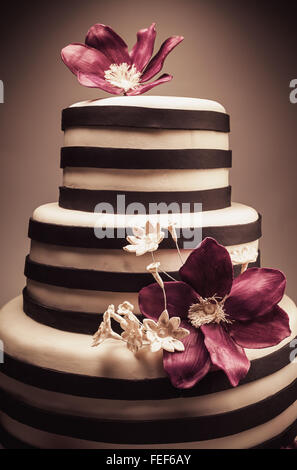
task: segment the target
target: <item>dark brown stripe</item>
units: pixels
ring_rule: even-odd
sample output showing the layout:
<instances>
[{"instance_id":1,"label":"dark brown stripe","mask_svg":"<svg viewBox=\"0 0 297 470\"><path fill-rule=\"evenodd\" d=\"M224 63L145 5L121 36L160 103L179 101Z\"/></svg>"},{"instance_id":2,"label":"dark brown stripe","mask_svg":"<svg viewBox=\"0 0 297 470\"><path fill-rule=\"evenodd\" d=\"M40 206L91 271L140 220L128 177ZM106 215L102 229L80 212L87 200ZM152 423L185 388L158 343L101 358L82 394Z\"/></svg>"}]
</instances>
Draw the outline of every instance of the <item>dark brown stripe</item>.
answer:
<instances>
[{"instance_id":1,"label":"dark brown stripe","mask_svg":"<svg viewBox=\"0 0 297 470\"><path fill-rule=\"evenodd\" d=\"M75 333L93 335L97 330L102 319L102 313L94 313L56 309L43 305L33 300L28 293L26 287L23 291L23 309L25 314L39 323L60 330ZM120 326L119 323L111 319L113 331L114 331L120 334L123 331ZM144 317L141 315L136 316L142 321Z\"/></svg>"},{"instance_id":2,"label":"dark brown stripe","mask_svg":"<svg viewBox=\"0 0 297 470\"><path fill-rule=\"evenodd\" d=\"M144 287L154 282L151 274L146 272L137 273L121 272L114 272L63 267L42 264L32 261L28 256L26 260L24 273L27 278L38 282L65 288L115 292L138 292ZM168 272L168 274L178 281L180 279L179 272ZM239 265L234 267L234 272L235 276L239 275L241 267ZM251 263L248 267L258 267L260 262L259 257L256 263ZM169 280L165 274L160 273L164 281Z\"/></svg>"},{"instance_id":3,"label":"dark brown stripe","mask_svg":"<svg viewBox=\"0 0 297 470\"><path fill-rule=\"evenodd\" d=\"M154 281L151 274L146 272L142 273L109 272L105 271L60 267L42 264L32 261L28 256L26 259L24 275L29 279L46 284L75 289L117 292L137 292ZM179 278L179 272L169 272L168 274L177 279ZM164 279L165 281L165 276L161 274Z\"/></svg>"},{"instance_id":4,"label":"dark brown stripe","mask_svg":"<svg viewBox=\"0 0 297 470\"><path fill-rule=\"evenodd\" d=\"M100 239L95 236L94 227L87 227L71 226L45 223L36 221L30 218L28 236L33 240L53 245L86 248L111 249L122 249L127 243L126 238L117 238L117 230L115 230L115 238L106 238ZM250 242L258 239L262 236L261 227L262 216L259 213L259 218L254 222L245 224L226 226L202 227L202 239L209 237L215 238L219 243L228 246L236 245ZM176 249L175 245L167 230L162 229L165 233L165 238L158 249ZM185 242L191 242L193 239L193 228L187 228L184 230L189 232L189 238L184 237L182 229L179 241L180 247ZM132 228L127 226L126 231L127 235L132 233Z\"/></svg>"},{"instance_id":5,"label":"dark brown stripe","mask_svg":"<svg viewBox=\"0 0 297 470\"><path fill-rule=\"evenodd\" d=\"M44 410L31 405L16 396L12 395L0 388L0 409L6 414L19 422L47 432L97 442L129 444L159 444L201 441L225 437L248 430L268 422L282 413L296 400L297 390L297 379L288 386L277 393L251 405L238 409L219 414L194 417L154 420L132 420L102 419L59 413L52 410Z\"/></svg>"},{"instance_id":6,"label":"dark brown stripe","mask_svg":"<svg viewBox=\"0 0 297 470\"><path fill-rule=\"evenodd\" d=\"M86 106L84 107L74 107L64 109L62 113L62 130L72 127L93 127L91 126L144 128L161 129L208 130L226 132L230 132L230 120L229 115L215 111L189 110L163 109L128 106Z\"/></svg>"},{"instance_id":7,"label":"dark brown stripe","mask_svg":"<svg viewBox=\"0 0 297 470\"><path fill-rule=\"evenodd\" d=\"M63 208L74 210L90 212L94 212L97 205L103 203L107 204L106 209L107 213L114 213L121 214L126 213L127 207L131 204L142 204L147 214L155 213L166 214L173 210L173 213L185 211L181 204L188 204L190 209L186 212L198 212L199 208L195 207L195 204L202 204L202 210L205 211L222 209L231 206L231 186L221 188L197 191L174 191L164 192L160 191L156 192L128 191L90 190L65 187L60 187L59 205ZM118 196L125 196L125 200L123 204L118 204ZM151 204L161 204L158 209L152 212L152 208ZM170 204L177 204L178 209L170 208ZM165 203L165 208L161 205Z\"/></svg>"},{"instance_id":8,"label":"dark brown stripe","mask_svg":"<svg viewBox=\"0 0 297 470\"><path fill-rule=\"evenodd\" d=\"M0 445L6 450L37 450L38 448L24 442L14 436L4 429L0 422Z\"/></svg>"},{"instance_id":9,"label":"dark brown stripe","mask_svg":"<svg viewBox=\"0 0 297 470\"><path fill-rule=\"evenodd\" d=\"M292 444L297 434L297 419L292 424L281 433L273 438L249 449L264 449L268 450L275 449L280 449ZM6 431L0 424L0 442L5 449L12 450L12 449L17 450L27 449L34 450L41 450L41 448L25 443ZM201 463L201 450L197 449L191 449L191 458L192 466L195 462L198 467ZM134 454L141 455L145 458L153 453L155 454L157 450L137 449L137 451L134 450ZM106 458L110 456L110 450L104 449L100 449L100 460L106 462ZM230 458L234 458L234 453L242 452L239 450L225 449L223 454L230 453ZM204 456L208 455L213 458L215 449L211 449L207 450L204 450ZM178 457L180 454L180 450L176 448L177 449L170 449L170 455L175 455ZM120 450L121 455L131 456L131 449L129 450ZM169 450L158 449L158 454L162 455L166 452L167 454ZM222 451L217 450L220 458ZM48 449L55 449L53 445ZM98 453L96 457L98 463ZM176 446L178 448L178 442Z\"/></svg>"},{"instance_id":10,"label":"dark brown stripe","mask_svg":"<svg viewBox=\"0 0 297 470\"><path fill-rule=\"evenodd\" d=\"M115 148L91 147L65 147L61 149L61 168L72 167L105 168L128 169L203 169L230 168L232 165L232 152L227 150L205 149L157 149L149 150L137 149Z\"/></svg>"}]
</instances>

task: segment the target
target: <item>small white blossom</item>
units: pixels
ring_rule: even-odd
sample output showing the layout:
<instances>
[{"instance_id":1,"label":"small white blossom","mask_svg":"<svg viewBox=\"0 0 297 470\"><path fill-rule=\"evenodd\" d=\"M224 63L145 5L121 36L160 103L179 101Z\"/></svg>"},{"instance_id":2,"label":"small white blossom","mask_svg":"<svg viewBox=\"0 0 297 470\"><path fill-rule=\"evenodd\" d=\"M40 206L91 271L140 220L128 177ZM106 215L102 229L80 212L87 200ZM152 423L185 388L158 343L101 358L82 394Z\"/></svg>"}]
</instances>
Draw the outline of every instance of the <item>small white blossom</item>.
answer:
<instances>
[{"instance_id":1,"label":"small white blossom","mask_svg":"<svg viewBox=\"0 0 297 470\"><path fill-rule=\"evenodd\" d=\"M152 353L163 349L169 352L180 351L184 351L184 346L181 340L189 334L188 330L179 327L181 321L179 317L175 317L169 318L167 310L164 310L157 323L150 319L144 319L142 323L133 312L134 307L130 302L126 301L119 305L116 314L114 305L110 305L103 315L103 320L93 338L93 347L98 346L107 339L111 338L123 341L126 343L128 349L136 354L141 348L149 346ZM119 323L123 331L121 335L114 332L111 325L111 318ZM158 269L157 265L151 269Z\"/></svg>"},{"instance_id":2,"label":"small white blossom","mask_svg":"<svg viewBox=\"0 0 297 470\"><path fill-rule=\"evenodd\" d=\"M118 306L117 313L120 315L126 315L133 312L134 308L134 307L130 302L126 301L124 302Z\"/></svg>"},{"instance_id":3,"label":"small white blossom","mask_svg":"<svg viewBox=\"0 0 297 470\"><path fill-rule=\"evenodd\" d=\"M258 248L254 246L250 246L244 245L236 248L231 248L228 250L230 255L231 259L233 265L240 265L252 263L257 261L258 255Z\"/></svg>"},{"instance_id":4,"label":"small white blossom","mask_svg":"<svg viewBox=\"0 0 297 470\"><path fill-rule=\"evenodd\" d=\"M172 238L175 243L177 243L178 239L176 229L176 224L177 226L176 222L170 221L168 226L168 230L171 235Z\"/></svg>"},{"instance_id":5,"label":"small white blossom","mask_svg":"<svg viewBox=\"0 0 297 470\"><path fill-rule=\"evenodd\" d=\"M101 344L107 339L110 338L117 339L121 339L121 336L116 333L112 330L111 323L111 317L115 312L115 310L114 305L110 305L107 310L103 315L103 320L100 325L98 329L98 330L93 337L93 347L99 346Z\"/></svg>"},{"instance_id":6,"label":"small white blossom","mask_svg":"<svg viewBox=\"0 0 297 470\"><path fill-rule=\"evenodd\" d=\"M152 352L156 352L163 349L169 352L180 351L184 351L184 346L181 340L186 337L190 332L186 329L179 327L181 321L179 317L175 317L169 318L168 311L165 309L159 318L157 323L150 319L144 319L143 324L146 329L146 336L150 343L150 348Z\"/></svg>"},{"instance_id":7,"label":"small white blossom","mask_svg":"<svg viewBox=\"0 0 297 470\"><path fill-rule=\"evenodd\" d=\"M159 284L162 289L164 288L164 283L160 275L159 274L158 270L160 266L160 262L154 262L152 263L146 267L146 270L153 275L154 278L158 284Z\"/></svg>"},{"instance_id":8,"label":"small white blossom","mask_svg":"<svg viewBox=\"0 0 297 470\"><path fill-rule=\"evenodd\" d=\"M161 229L159 222L155 225L148 221L146 224L145 228L139 227L132 227L133 236L128 236L127 241L131 244L122 248L126 251L131 252L136 254L136 256L140 256L148 252L153 252L157 250L160 244L163 240L165 235Z\"/></svg>"},{"instance_id":9,"label":"small white blossom","mask_svg":"<svg viewBox=\"0 0 297 470\"><path fill-rule=\"evenodd\" d=\"M146 269L148 272L153 274L154 273L158 273L158 269L159 269L161 263L159 262L154 262L150 264L146 267Z\"/></svg>"},{"instance_id":10,"label":"small white blossom","mask_svg":"<svg viewBox=\"0 0 297 470\"><path fill-rule=\"evenodd\" d=\"M145 339L144 329L142 324L132 312L129 312L125 319L121 322L121 326L124 331L121 335L122 339L126 341L128 349L133 352L136 353L143 347Z\"/></svg>"}]
</instances>

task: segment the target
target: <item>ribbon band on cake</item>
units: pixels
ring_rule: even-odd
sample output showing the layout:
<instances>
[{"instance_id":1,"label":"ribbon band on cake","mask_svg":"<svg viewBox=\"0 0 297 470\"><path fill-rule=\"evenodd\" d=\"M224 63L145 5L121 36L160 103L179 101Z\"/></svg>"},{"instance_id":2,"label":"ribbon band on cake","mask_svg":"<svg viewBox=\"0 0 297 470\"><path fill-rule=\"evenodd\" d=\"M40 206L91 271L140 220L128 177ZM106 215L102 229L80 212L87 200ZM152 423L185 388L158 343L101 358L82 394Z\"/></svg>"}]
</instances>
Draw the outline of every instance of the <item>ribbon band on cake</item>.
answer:
<instances>
[{"instance_id":1,"label":"ribbon band on cake","mask_svg":"<svg viewBox=\"0 0 297 470\"><path fill-rule=\"evenodd\" d=\"M232 164L232 150L208 149L144 149L122 148L116 148L72 146L73 147L63 147L61 150L61 168L71 167L104 168L127 169L203 169L226 168L231 168Z\"/></svg>"},{"instance_id":2,"label":"ribbon band on cake","mask_svg":"<svg viewBox=\"0 0 297 470\"><path fill-rule=\"evenodd\" d=\"M151 108L131 106L105 106L103 107L85 106L83 107L74 107L64 109L62 115L62 130L73 127L90 127L94 126L111 127L124 127L141 128L164 129L206 130L229 133L230 129L230 120L229 115L221 112L202 110L189 110L173 109Z\"/></svg>"},{"instance_id":3,"label":"ribbon band on cake","mask_svg":"<svg viewBox=\"0 0 297 470\"><path fill-rule=\"evenodd\" d=\"M125 196L125 207L122 208L125 211L128 205L133 204L142 204L148 214L152 204L159 205L159 214L168 213L170 204L177 204L182 210L182 204L190 205L186 212L193 213L198 211L194 204L202 204L203 210L205 211L221 209L231 206L231 186L220 188L196 191L172 191L164 192L160 191L156 192L125 191L101 190L78 189L62 186L60 190L59 204L61 208L89 212L93 212L98 204L103 203L108 203L113 210L117 209L118 214L125 212L120 212L121 208L118 208L118 196Z\"/></svg>"},{"instance_id":4,"label":"ribbon band on cake","mask_svg":"<svg viewBox=\"0 0 297 470\"><path fill-rule=\"evenodd\" d=\"M54 245L87 248L114 249L122 249L126 242L125 238L107 238L99 239L94 236L94 227L83 226L63 225L41 222L31 218L29 222L28 237L33 240ZM261 226L262 224L262 217L259 213L256 221L244 224L229 225L221 226L197 227L198 230L202 230L202 238L211 237L215 239L221 244L227 246L244 244L261 238L262 232ZM175 245L166 228L162 229L165 233L164 240L158 249L176 249ZM181 230L179 241L181 245L185 242L190 242L192 240L183 236L183 230ZM195 227L185 227L184 231L195 230ZM132 233L132 227L126 227L127 234Z\"/></svg>"}]
</instances>

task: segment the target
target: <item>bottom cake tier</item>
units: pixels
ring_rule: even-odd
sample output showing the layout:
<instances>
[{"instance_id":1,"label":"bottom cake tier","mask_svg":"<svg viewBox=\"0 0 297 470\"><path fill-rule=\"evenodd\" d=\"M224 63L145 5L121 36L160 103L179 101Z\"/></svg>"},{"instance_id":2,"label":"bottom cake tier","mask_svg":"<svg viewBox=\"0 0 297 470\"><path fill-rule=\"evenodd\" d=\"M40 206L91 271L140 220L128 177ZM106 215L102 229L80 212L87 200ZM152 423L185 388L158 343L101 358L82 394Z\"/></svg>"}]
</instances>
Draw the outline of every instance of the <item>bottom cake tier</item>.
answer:
<instances>
[{"instance_id":1,"label":"bottom cake tier","mask_svg":"<svg viewBox=\"0 0 297 470\"><path fill-rule=\"evenodd\" d=\"M294 362L297 341L293 341L297 335L297 308L287 296L279 304L289 315L292 334L276 346L259 350L246 350L251 366L248 374L237 388L232 388L222 371L212 371L192 389L182 390L173 388L162 367L162 354L143 350L136 355L129 351L123 343L110 339L97 348L92 348L91 336L60 331L38 323L23 313L22 300L19 296L6 305L0 313L0 338L3 343L4 355L0 370L0 418L4 446L10 448L26 447L56 449L60 448L85 449L166 448L207 449L268 447L272 448L284 445L297 431L297 361Z\"/></svg>"}]
</instances>

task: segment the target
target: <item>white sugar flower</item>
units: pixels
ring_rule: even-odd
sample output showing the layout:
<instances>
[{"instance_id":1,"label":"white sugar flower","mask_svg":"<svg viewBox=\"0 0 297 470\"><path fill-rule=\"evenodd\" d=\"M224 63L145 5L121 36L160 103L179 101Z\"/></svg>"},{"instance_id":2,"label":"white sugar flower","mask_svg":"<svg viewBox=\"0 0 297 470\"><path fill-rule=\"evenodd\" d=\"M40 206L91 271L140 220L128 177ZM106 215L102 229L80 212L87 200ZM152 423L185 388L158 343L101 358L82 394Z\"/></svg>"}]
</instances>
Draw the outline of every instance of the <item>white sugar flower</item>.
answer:
<instances>
[{"instance_id":1,"label":"white sugar flower","mask_svg":"<svg viewBox=\"0 0 297 470\"><path fill-rule=\"evenodd\" d=\"M152 263L146 267L146 270L153 275L154 278L163 290L164 288L164 283L158 271L160 266L160 262L154 262Z\"/></svg>"},{"instance_id":2,"label":"white sugar flower","mask_svg":"<svg viewBox=\"0 0 297 470\"><path fill-rule=\"evenodd\" d=\"M161 263L159 262L154 262L150 264L146 267L146 269L147 271L152 274L154 273L158 273L159 268Z\"/></svg>"},{"instance_id":3,"label":"white sugar flower","mask_svg":"<svg viewBox=\"0 0 297 470\"><path fill-rule=\"evenodd\" d=\"M152 352L156 352L163 349L169 352L180 351L184 351L185 349L183 344L181 340L186 337L189 333L188 329L180 328L180 323L181 321L179 317L175 317L169 318L168 311L165 309L159 318L157 324L154 320L148 319L143 320L143 324L146 330L146 336L150 343L150 347Z\"/></svg>"},{"instance_id":4,"label":"white sugar flower","mask_svg":"<svg viewBox=\"0 0 297 470\"><path fill-rule=\"evenodd\" d=\"M171 220L170 219L168 226L168 230L171 235L174 242L177 243L178 239L177 233L176 231L176 227L177 223Z\"/></svg>"},{"instance_id":5,"label":"white sugar flower","mask_svg":"<svg viewBox=\"0 0 297 470\"><path fill-rule=\"evenodd\" d=\"M126 301L124 302L118 306L117 313L120 315L127 315L131 312L132 313L134 309L134 307L130 302Z\"/></svg>"},{"instance_id":6,"label":"white sugar flower","mask_svg":"<svg viewBox=\"0 0 297 470\"><path fill-rule=\"evenodd\" d=\"M145 228L141 227L132 227L133 236L128 236L127 241L131 244L122 248L126 251L131 252L136 254L136 256L140 256L148 252L153 252L157 250L160 244L163 240L165 236L164 232L160 229L160 222L155 225L148 221L147 222Z\"/></svg>"},{"instance_id":7,"label":"white sugar flower","mask_svg":"<svg viewBox=\"0 0 297 470\"><path fill-rule=\"evenodd\" d=\"M176 246L178 253L178 255L183 266L184 263L178 243L178 235L176 229L177 223L170 218L168 222L168 230Z\"/></svg>"},{"instance_id":8,"label":"white sugar flower","mask_svg":"<svg viewBox=\"0 0 297 470\"><path fill-rule=\"evenodd\" d=\"M145 338L144 329L142 324L132 312L129 312L127 316L121 322L121 326L124 331L121 335L122 339L126 341L128 349L134 353L137 353L144 344Z\"/></svg>"},{"instance_id":9,"label":"white sugar flower","mask_svg":"<svg viewBox=\"0 0 297 470\"><path fill-rule=\"evenodd\" d=\"M258 257L258 248L255 246L250 246L245 245L234 248L232 248L228 249L231 259L233 265L237 265L256 262L256 261Z\"/></svg>"},{"instance_id":10,"label":"white sugar flower","mask_svg":"<svg viewBox=\"0 0 297 470\"><path fill-rule=\"evenodd\" d=\"M103 320L100 325L98 329L98 330L93 337L93 342L92 347L94 347L98 346L103 343L106 339L111 338L121 340L121 336L116 333L112 330L111 323L111 317L115 312L115 310L114 305L110 305L107 310L103 315Z\"/></svg>"}]
</instances>

